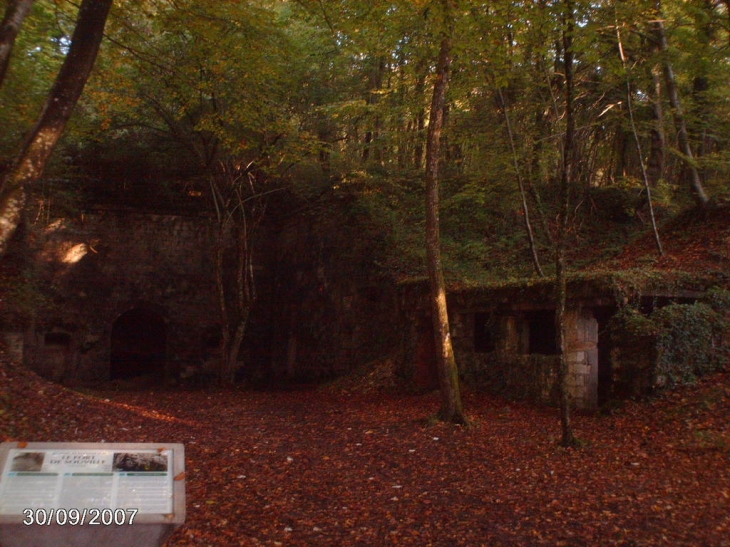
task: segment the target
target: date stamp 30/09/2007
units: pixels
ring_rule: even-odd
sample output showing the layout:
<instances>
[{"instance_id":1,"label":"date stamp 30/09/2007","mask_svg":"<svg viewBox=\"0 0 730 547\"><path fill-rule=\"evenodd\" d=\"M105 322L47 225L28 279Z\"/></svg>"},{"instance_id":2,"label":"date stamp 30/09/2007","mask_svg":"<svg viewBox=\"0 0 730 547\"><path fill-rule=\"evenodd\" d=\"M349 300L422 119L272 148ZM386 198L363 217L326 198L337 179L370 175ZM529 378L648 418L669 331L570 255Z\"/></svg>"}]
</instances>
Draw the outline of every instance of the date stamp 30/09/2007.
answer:
<instances>
[{"instance_id":1,"label":"date stamp 30/09/2007","mask_svg":"<svg viewBox=\"0 0 730 547\"><path fill-rule=\"evenodd\" d=\"M23 509L24 518L22 523L27 526L49 526L53 524L61 526L113 526L132 525L139 509L99 509L95 508L73 509L29 509Z\"/></svg>"}]
</instances>

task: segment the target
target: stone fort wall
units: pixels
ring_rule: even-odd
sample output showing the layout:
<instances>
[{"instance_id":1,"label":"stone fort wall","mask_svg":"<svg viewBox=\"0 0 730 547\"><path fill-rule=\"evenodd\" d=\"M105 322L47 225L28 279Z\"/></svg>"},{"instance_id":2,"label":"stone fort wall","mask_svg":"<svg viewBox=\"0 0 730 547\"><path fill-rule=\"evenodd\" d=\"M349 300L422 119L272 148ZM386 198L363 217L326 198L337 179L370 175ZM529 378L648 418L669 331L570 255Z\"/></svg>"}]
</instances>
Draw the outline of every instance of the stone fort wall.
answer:
<instances>
[{"instance_id":1,"label":"stone fort wall","mask_svg":"<svg viewBox=\"0 0 730 547\"><path fill-rule=\"evenodd\" d=\"M52 221L31 243L34 266L48 302L39 308L34 319L22 333L24 363L48 379L70 384L102 381L150 375L174 384L195 371L193 383L208 382L215 374L220 342L219 310L214 269L215 220L209 216L150 213L132 209L97 208L78 218ZM356 223L332 214L326 218L294 217L280 224L262 227L255 242L255 271L258 298L251 313L241 353L241 376L256 381L310 381L338 376L390 353L399 333L394 321L398 305L394 286L372 267L377 258L368 240L361 238Z\"/></svg>"},{"instance_id":2,"label":"stone fort wall","mask_svg":"<svg viewBox=\"0 0 730 547\"><path fill-rule=\"evenodd\" d=\"M183 216L97 208L75 219L60 219L51 223L35 241L37 270L47 302L24 333L24 362L33 370L56 381L77 382L104 380L126 376L124 360L137 361L128 372L130 376L145 375L145 360L150 368L148 374L173 379L187 365L200 363L214 346L218 311L216 298L212 255L213 235L211 220L205 216Z\"/></svg>"}]
</instances>

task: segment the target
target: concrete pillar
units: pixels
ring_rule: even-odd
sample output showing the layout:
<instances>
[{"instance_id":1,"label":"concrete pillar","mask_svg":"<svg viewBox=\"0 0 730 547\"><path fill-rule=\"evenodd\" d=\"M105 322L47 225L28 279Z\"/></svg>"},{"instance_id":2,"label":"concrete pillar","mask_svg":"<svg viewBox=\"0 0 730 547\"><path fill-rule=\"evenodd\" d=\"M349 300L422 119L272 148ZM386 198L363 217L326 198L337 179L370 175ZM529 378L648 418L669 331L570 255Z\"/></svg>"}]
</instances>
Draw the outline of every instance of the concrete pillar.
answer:
<instances>
[{"instance_id":1,"label":"concrete pillar","mask_svg":"<svg viewBox=\"0 0 730 547\"><path fill-rule=\"evenodd\" d=\"M500 329L501 335L497 345L497 349L506 353L514 354L521 353L521 346L520 331L517 317L512 315L506 315L501 318L502 325Z\"/></svg>"},{"instance_id":2,"label":"concrete pillar","mask_svg":"<svg viewBox=\"0 0 730 547\"><path fill-rule=\"evenodd\" d=\"M568 381L570 393L576 407L587 409L596 409L598 404L598 323L590 309L568 309L566 313L566 355L568 363L569 373Z\"/></svg>"}]
</instances>

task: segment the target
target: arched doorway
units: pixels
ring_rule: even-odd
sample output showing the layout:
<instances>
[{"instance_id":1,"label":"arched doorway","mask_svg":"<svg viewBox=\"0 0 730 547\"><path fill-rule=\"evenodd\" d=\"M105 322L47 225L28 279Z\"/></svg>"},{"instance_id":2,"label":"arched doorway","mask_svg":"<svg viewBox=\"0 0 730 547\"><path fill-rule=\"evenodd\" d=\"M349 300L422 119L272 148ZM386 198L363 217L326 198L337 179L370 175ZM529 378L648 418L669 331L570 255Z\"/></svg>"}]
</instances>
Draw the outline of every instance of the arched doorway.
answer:
<instances>
[{"instance_id":1,"label":"arched doorway","mask_svg":"<svg viewBox=\"0 0 730 547\"><path fill-rule=\"evenodd\" d=\"M144 376L149 376L161 379L164 375L167 342L166 337L166 326L162 317L153 310L142 308L136 308L122 314L113 324L111 333L110 376L111 380L134 378Z\"/></svg>"}]
</instances>

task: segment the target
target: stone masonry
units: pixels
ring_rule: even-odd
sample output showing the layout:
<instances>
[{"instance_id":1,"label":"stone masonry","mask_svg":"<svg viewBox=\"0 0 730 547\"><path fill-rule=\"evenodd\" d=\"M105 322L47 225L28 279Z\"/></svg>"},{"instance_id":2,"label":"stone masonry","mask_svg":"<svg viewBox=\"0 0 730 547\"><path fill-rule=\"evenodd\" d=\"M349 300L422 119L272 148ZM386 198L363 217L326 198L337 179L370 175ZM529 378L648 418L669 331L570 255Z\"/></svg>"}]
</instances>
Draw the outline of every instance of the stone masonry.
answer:
<instances>
[{"instance_id":1,"label":"stone masonry","mask_svg":"<svg viewBox=\"0 0 730 547\"><path fill-rule=\"evenodd\" d=\"M570 395L575 405L579 408L593 409L598 407L598 323L589 308L567 310L566 316L567 338L567 350L566 354L569 372L568 382Z\"/></svg>"},{"instance_id":2,"label":"stone masonry","mask_svg":"<svg viewBox=\"0 0 730 547\"><path fill-rule=\"evenodd\" d=\"M187 366L200 364L208 349L206 339L216 329L217 305L212 265L213 236L209 218L201 215L182 216L100 208L86 213L74 220L60 219L51 223L36 239L36 258L45 303L24 333L24 361L30 368L51 379L68 383L108 380L111 374L110 363L115 344L122 347L116 352L124 357L138 355L154 362L156 369L148 371L150 375L172 380ZM144 375L146 371L137 364L134 375ZM120 321L130 311L131 324ZM159 335L157 341L150 339L151 329ZM125 364L118 364L123 377Z\"/></svg>"}]
</instances>

